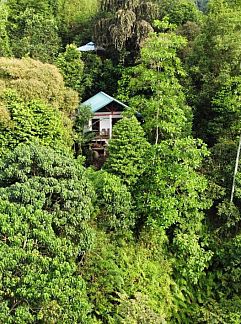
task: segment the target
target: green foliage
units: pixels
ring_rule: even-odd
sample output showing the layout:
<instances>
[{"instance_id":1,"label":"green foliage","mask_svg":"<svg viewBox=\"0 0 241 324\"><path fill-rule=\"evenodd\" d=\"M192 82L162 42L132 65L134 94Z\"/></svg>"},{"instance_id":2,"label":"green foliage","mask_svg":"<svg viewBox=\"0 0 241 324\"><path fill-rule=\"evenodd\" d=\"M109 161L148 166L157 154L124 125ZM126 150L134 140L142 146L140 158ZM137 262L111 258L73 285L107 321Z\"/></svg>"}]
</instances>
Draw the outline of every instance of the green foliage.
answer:
<instances>
[{"instance_id":1,"label":"green foliage","mask_svg":"<svg viewBox=\"0 0 241 324\"><path fill-rule=\"evenodd\" d=\"M196 234L191 230L186 233L180 233L182 232L177 233L173 241L173 249L175 253L176 258L174 267L175 267L178 273L177 276L178 278L179 272L184 278L188 278L189 281L196 284L203 273L208 267L213 254L212 250L207 250L206 244L202 242L200 243L200 239L204 232L199 230L199 235Z\"/></svg>"},{"instance_id":2,"label":"green foliage","mask_svg":"<svg viewBox=\"0 0 241 324\"><path fill-rule=\"evenodd\" d=\"M1 147L1 152L7 149L11 149L21 142L31 141L36 138L43 144L51 146L61 150L66 149L70 151L72 144L72 122L69 117L73 114L77 106L78 96L74 91L65 87L63 79L56 67L30 59L20 59L0 58L0 81L1 85L0 92L0 102L1 112L0 123L1 133L0 137Z\"/></svg>"},{"instance_id":3,"label":"green foliage","mask_svg":"<svg viewBox=\"0 0 241 324\"><path fill-rule=\"evenodd\" d=\"M130 298L126 294L120 295L120 301L119 299L120 304L118 308L118 316L120 323L133 323L131 324L141 323L164 324L166 323L165 316L157 313L153 311L150 305L150 301L148 297L141 293L138 292Z\"/></svg>"},{"instance_id":4,"label":"green foliage","mask_svg":"<svg viewBox=\"0 0 241 324\"><path fill-rule=\"evenodd\" d=\"M144 173L140 179L136 198L141 212L140 215L144 213L147 217L146 221L167 228L174 224L178 224L183 229L199 231L198 225L203 217L202 210L208 207L210 202L205 198L205 191L207 188L207 182L205 178L197 172L201 165L203 158L209 154L205 146L201 141L190 138L185 139L162 141L161 144L151 147L147 153L145 158L146 164Z\"/></svg>"},{"instance_id":5,"label":"green foliage","mask_svg":"<svg viewBox=\"0 0 241 324\"><path fill-rule=\"evenodd\" d=\"M1 85L0 92L0 97L7 88L14 90L21 99L25 101L29 101L39 99L45 103L64 111L69 115L73 114L78 105L78 97L76 92L65 87L62 75L55 66L30 59L15 59L2 57L0 60L0 81Z\"/></svg>"},{"instance_id":6,"label":"green foliage","mask_svg":"<svg viewBox=\"0 0 241 324\"><path fill-rule=\"evenodd\" d=\"M188 58L189 71L192 78L192 82L190 92L191 103L195 106L196 111L195 118L195 129L198 135L208 139L209 143L213 145L213 139L206 135L206 125L213 117L213 113L211 108L211 104L218 91L220 91L222 86L231 78L240 75L240 64L241 52L239 48L241 24L240 15L241 5L231 6L231 3L221 0L210 1L209 12L205 18L202 26L200 35L196 39L192 52Z\"/></svg>"},{"instance_id":7,"label":"green foliage","mask_svg":"<svg viewBox=\"0 0 241 324\"><path fill-rule=\"evenodd\" d=\"M199 77L198 81L202 79L201 88L201 94L198 98L198 109L202 104L202 118L209 121L204 133L209 139L210 143L214 145L211 150L211 159L206 167L212 187L217 189L216 200L210 219L212 232L211 239L214 253L212 267L212 274L215 280L210 288L218 293L199 309L198 321L202 322L225 323L240 323L240 300L239 296L240 278L239 264L240 238L240 175L238 171L234 196L234 203L230 203L230 195L238 142L237 138L240 133L240 87L238 55L237 40L240 23L239 14L240 6L232 7L224 1L212 1L210 8L210 20L206 24L207 31L205 36L210 35L205 46L205 53L209 52L208 62L199 65L198 70ZM200 82L197 89L200 93ZM198 121L200 126L200 117Z\"/></svg>"},{"instance_id":8,"label":"green foliage","mask_svg":"<svg viewBox=\"0 0 241 324\"><path fill-rule=\"evenodd\" d=\"M9 115L9 119L5 122L0 119L0 152L15 148L19 143L26 142L30 142L37 139L41 144L53 147L57 150L64 150L70 152L72 144L72 128L65 125L62 113L58 110L37 100L28 102L24 102L12 94L9 94L6 105Z\"/></svg>"},{"instance_id":9,"label":"green foliage","mask_svg":"<svg viewBox=\"0 0 241 324\"><path fill-rule=\"evenodd\" d=\"M240 308L241 304L240 305L240 300L237 295L237 297L230 300L224 300L226 299L221 300L218 304L217 302L213 300L208 304L203 307L200 307L199 311L195 314L194 315L193 319L199 323L214 323L218 324L222 323L224 324L228 323L233 324L237 324L240 322L241 318Z\"/></svg>"},{"instance_id":10,"label":"green foliage","mask_svg":"<svg viewBox=\"0 0 241 324\"><path fill-rule=\"evenodd\" d=\"M118 85L118 80L120 77L121 71L121 67L114 65L110 59L102 58L92 53L82 53L82 59L84 62L84 70L83 77L84 91L83 98L84 100L88 99L100 91L104 91L108 94L114 95L116 93Z\"/></svg>"},{"instance_id":11,"label":"green foliage","mask_svg":"<svg viewBox=\"0 0 241 324\"><path fill-rule=\"evenodd\" d=\"M64 44L65 45L74 41L81 43L92 38L93 32L92 21L97 13L99 8L99 0L58 0L57 19L60 34Z\"/></svg>"},{"instance_id":12,"label":"green foliage","mask_svg":"<svg viewBox=\"0 0 241 324\"><path fill-rule=\"evenodd\" d=\"M241 273L240 269L241 245L241 178L239 165L233 202L229 202L240 128L240 62L241 0L210 0L207 8L207 0L134 0L130 1L104 0L0 0L0 57L0 90L0 292L0 323L134 323L228 323L237 324L241 322ZM81 165L83 158L70 158L73 138L75 142L76 156L80 154L80 147L86 140L83 130L91 116L90 108L80 109L76 119L76 111L79 104L78 94L85 100L100 91L115 95L120 75L119 97L132 108L116 126L109 147L109 158L102 171L85 170ZM80 45L92 39L107 50L100 56L96 53L79 53L73 43ZM191 138L192 111L189 106L194 110L194 134L206 140L210 147L210 156L202 141ZM141 113L144 123L139 124L130 112ZM10 58L11 54L17 57L28 56L40 60ZM55 66L39 62L56 62L61 74ZM161 22L153 20L165 17Z\"/></svg>"},{"instance_id":13,"label":"green foliage","mask_svg":"<svg viewBox=\"0 0 241 324\"><path fill-rule=\"evenodd\" d=\"M99 7L98 0L41 0L37 1L31 0L8 0L8 4L12 13L9 18L9 28L11 32L11 38L16 40L13 44L21 52L19 46L22 40L18 40L18 34L22 39L22 36L28 34L29 36L29 40L25 40L25 42L32 46L36 40L40 41L38 45L45 57L50 56L55 58L55 55L49 51L54 44L57 36L58 40L62 39L63 47L72 42L77 38L82 41L86 36L88 40L92 35L92 21ZM34 34L29 34L29 30L26 24L31 24L31 21L37 21L39 28L39 32L33 25ZM45 51L42 42L43 38L47 41L48 47ZM44 35L44 26L50 33L51 38L47 39L48 34ZM26 12L32 12L32 15L26 20Z\"/></svg>"},{"instance_id":14,"label":"green foliage","mask_svg":"<svg viewBox=\"0 0 241 324\"><path fill-rule=\"evenodd\" d=\"M56 2L56 0L40 0L37 2L33 0L8 0L8 5L10 8L12 13L12 17L13 19L18 17L20 13L25 11L27 9L31 9L41 14L53 13L54 5Z\"/></svg>"},{"instance_id":15,"label":"green foliage","mask_svg":"<svg viewBox=\"0 0 241 324\"><path fill-rule=\"evenodd\" d=\"M175 285L170 276L171 272L170 263L163 256L165 237L164 233L152 232L142 233L142 237L139 243L119 241L121 242L111 241L109 237L98 231L96 246L87 256L86 262L81 272L88 283L88 288L90 299L93 305L93 315L99 319L101 323L160 323L165 323L165 319L168 319L172 306L172 287Z\"/></svg>"},{"instance_id":16,"label":"green foliage","mask_svg":"<svg viewBox=\"0 0 241 324\"><path fill-rule=\"evenodd\" d=\"M201 141L190 138L183 139L163 141L158 145L151 147L145 156L146 162L145 170L137 185L137 189L134 195L141 224L146 224L154 228L158 227L164 229L169 233L170 247L177 259L175 265L178 272L191 281L195 283L208 263L212 254L204 249L200 240L204 232L203 226L204 210L210 207L211 201L206 197L207 185L207 180L197 171L201 166L203 158L209 154L205 146Z\"/></svg>"},{"instance_id":17,"label":"green foliage","mask_svg":"<svg viewBox=\"0 0 241 324\"><path fill-rule=\"evenodd\" d=\"M33 204L36 198L36 208L41 208L53 214L59 232L63 235L71 237L82 244L81 239L84 233L77 232L81 230L84 221L89 220L92 210L91 200L93 196L92 188L86 176L80 160L74 160L62 154L57 153L52 149L35 144L21 144L1 162L1 173L0 182L1 186L5 188L1 193L9 198L11 196L14 202L26 204ZM32 195L20 190L22 186L31 191L32 189ZM68 222L64 222L67 216ZM60 229L64 226L63 230Z\"/></svg>"},{"instance_id":18,"label":"green foliage","mask_svg":"<svg viewBox=\"0 0 241 324\"><path fill-rule=\"evenodd\" d=\"M235 162L238 145L238 139L234 140L226 139L222 139L222 141L217 143L211 149L211 156L208 162L206 167L207 171L206 171L208 175L210 184L214 190L210 194L214 196L214 199L217 199L220 203L220 199L226 198L230 199L231 190L232 186L232 178L234 171Z\"/></svg>"},{"instance_id":19,"label":"green foliage","mask_svg":"<svg viewBox=\"0 0 241 324\"><path fill-rule=\"evenodd\" d=\"M0 56L10 56L11 54L11 50L9 42L9 37L7 29L7 25L8 13L9 10L5 3L0 2Z\"/></svg>"},{"instance_id":20,"label":"green foliage","mask_svg":"<svg viewBox=\"0 0 241 324\"><path fill-rule=\"evenodd\" d=\"M228 81L224 83L213 99L211 108L213 117L208 126L208 133L212 138L215 144L212 148L212 160L209 167L209 172L216 184L223 188L225 191L224 197L229 198L232 186L232 177L234 170L237 149L238 147L238 138L240 134L241 117L240 112L240 77L231 77Z\"/></svg>"},{"instance_id":21,"label":"green foliage","mask_svg":"<svg viewBox=\"0 0 241 324\"><path fill-rule=\"evenodd\" d=\"M240 37L240 29L241 25L240 16L240 6L231 7L226 1L220 0L214 0L210 2L209 13L206 17L199 39L197 41L197 46L195 49L197 57L199 54L199 64L200 72L206 75L209 79L204 79L205 83L211 82L211 86L217 82L224 81L225 73L229 73L234 74L239 73L240 54L240 50L238 46L238 41ZM219 75L222 79L215 80Z\"/></svg>"},{"instance_id":22,"label":"green foliage","mask_svg":"<svg viewBox=\"0 0 241 324\"><path fill-rule=\"evenodd\" d=\"M85 284L83 280L77 273L77 257L89 249L92 241L92 232L88 223L91 217L93 191L87 179L83 168L80 163L57 153L48 148L33 144L29 145L19 145L14 151L1 161L0 176L0 230L2 239L0 248L1 258L0 266L1 270L1 277L0 318L5 323L35 323L39 321L43 323L88 323L88 315L90 308L86 294Z\"/></svg>"},{"instance_id":23,"label":"green foliage","mask_svg":"<svg viewBox=\"0 0 241 324\"><path fill-rule=\"evenodd\" d=\"M213 98L211 108L212 118L209 122L206 132L214 143L214 145L211 150L212 154L208 167L208 173L210 176L210 180L213 182L223 190L222 198L229 199L232 186L232 175L233 175L238 145L238 137L240 134L240 124L241 120L240 109L240 77L230 77L227 82L223 83L220 89ZM227 213L229 209L227 208Z\"/></svg>"},{"instance_id":24,"label":"green foliage","mask_svg":"<svg viewBox=\"0 0 241 324\"><path fill-rule=\"evenodd\" d=\"M240 76L236 77L230 78L227 82L223 84L220 90L216 95L212 101L213 117L209 124L210 133L218 140L227 139L231 140L236 138L240 134L241 116L240 110L241 106L240 102L241 94L241 80Z\"/></svg>"},{"instance_id":25,"label":"green foliage","mask_svg":"<svg viewBox=\"0 0 241 324\"><path fill-rule=\"evenodd\" d=\"M56 65L60 70L63 76L65 83L66 86L72 88L72 89L77 91L81 96L83 92L83 80L82 82L83 74L84 64L82 60L81 59L81 55L76 46L72 44L71 45L67 45L65 52L60 54L59 55L56 61Z\"/></svg>"},{"instance_id":26,"label":"green foliage","mask_svg":"<svg viewBox=\"0 0 241 324\"><path fill-rule=\"evenodd\" d=\"M76 117L75 124L75 128L77 132L82 133L83 133L84 129L88 123L91 118L93 117L93 113L90 106L82 105L81 105L78 110L78 114Z\"/></svg>"},{"instance_id":27,"label":"green foliage","mask_svg":"<svg viewBox=\"0 0 241 324\"><path fill-rule=\"evenodd\" d=\"M89 143L93 138L94 136L93 132L86 131L86 125L88 125L89 121L93 116L93 112L89 106L80 106L78 112L77 116L76 116L73 128L75 133L75 137L76 151L77 154L81 153L81 151L84 145Z\"/></svg>"},{"instance_id":28,"label":"green foliage","mask_svg":"<svg viewBox=\"0 0 241 324\"><path fill-rule=\"evenodd\" d=\"M185 75L180 59L177 55L177 50L186 44L184 37L178 36L172 31L164 33L154 33L150 35L141 51L141 57L136 66L126 70L120 83L120 98L128 101L129 105L141 113L145 121L143 126L151 143L159 143L160 140L179 137L185 134L190 134L190 129L191 113L190 108L186 105L184 92L178 78ZM162 23L158 23L161 28L172 28L165 19Z\"/></svg>"},{"instance_id":29,"label":"green foliage","mask_svg":"<svg viewBox=\"0 0 241 324\"><path fill-rule=\"evenodd\" d=\"M24 11L21 11L18 16L14 16L14 23L11 27L12 27L12 31L10 33L12 51L13 51L15 57L21 58L24 56L28 56L34 59L42 60L40 61L45 62L53 62L59 50L60 44L60 40L58 34L57 26L54 17L47 14L43 14L36 12L33 8L28 8Z\"/></svg>"},{"instance_id":30,"label":"green foliage","mask_svg":"<svg viewBox=\"0 0 241 324\"><path fill-rule=\"evenodd\" d=\"M219 268L222 269L222 275L220 276L221 273L219 271L219 275L221 280L221 284L220 289L222 290L226 297L231 296L236 296L234 295L240 296L240 287L241 277L240 264L241 242L241 237L240 233L232 238L224 242L223 244L221 243L219 248L217 252L218 259L220 260Z\"/></svg>"},{"instance_id":31,"label":"green foliage","mask_svg":"<svg viewBox=\"0 0 241 324\"><path fill-rule=\"evenodd\" d=\"M241 240L240 233L240 176L238 173L237 180L237 189L235 193L235 205L228 200L224 200L217 206L217 215L213 215L214 219L212 225L214 229L210 238L214 253L213 259L212 270L213 271L208 274L214 278L213 282L207 288L213 292L212 299L206 300L200 308L197 314L198 319L200 322L204 320L216 323L239 323L241 315L240 308L240 282L241 278L240 265L240 244Z\"/></svg>"},{"instance_id":32,"label":"green foliage","mask_svg":"<svg viewBox=\"0 0 241 324\"><path fill-rule=\"evenodd\" d=\"M144 168L145 163L144 158L149 145L144 136L144 132L140 124L137 120L133 115L132 117L124 117L114 126L112 139L109 141L108 150L108 158L104 168L111 173L118 175L127 185L134 185L138 178L142 175Z\"/></svg>"},{"instance_id":33,"label":"green foliage","mask_svg":"<svg viewBox=\"0 0 241 324\"><path fill-rule=\"evenodd\" d=\"M104 171L96 171L96 172L89 170L89 176L94 186L96 194L96 202L95 204L98 208L97 221L98 225L107 231L113 231L119 233L124 233L134 226L134 216L132 202L132 197L125 184L123 184L120 178L115 175L108 173Z\"/></svg>"},{"instance_id":34,"label":"green foliage","mask_svg":"<svg viewBox=\"0 0 241 324\"><path fill-rule=\"evenodd\" d=\"M90 17L94 15L96 12L98 8L98 1L96 0L76 0L72 1L68 0L59 0L58 15L60 17L63 19L62 23L69 29L73 28L73 25L76 24L80 23L84 21L88 21Z\"/></svg>"},{"instance_id":35,"label":"green foliage","mask_svg":"<svg viewBox=\"0 0 241 324\"><path fill-rule=\"evenodd\" d=\"M200 13L195 3L195 1L191 0L162 0L160 4L160 14L161 18L168 16L170 20L171 23L176 23L174 24L181 25L186 23L189 21L195 22L199 21Z\"/></svg>"},{"instance_id":36,"label":"green foliage","mask_svg":"<svg viewBox=\"0 0 241 324\"><path fill-rule=\"evenodd\" d=\"M83 53L82 58L84 62L83 85L84 84L85 91L84 92L83 99L86 100L100 91L104 91L105 92L104 88L99 88L98 85L96 89L96 85L100 82L102 82L102 77L100 73L101 73L103 65L103 63L102 59L98 56L92 53Z\"/></svg>"}]
</instances>

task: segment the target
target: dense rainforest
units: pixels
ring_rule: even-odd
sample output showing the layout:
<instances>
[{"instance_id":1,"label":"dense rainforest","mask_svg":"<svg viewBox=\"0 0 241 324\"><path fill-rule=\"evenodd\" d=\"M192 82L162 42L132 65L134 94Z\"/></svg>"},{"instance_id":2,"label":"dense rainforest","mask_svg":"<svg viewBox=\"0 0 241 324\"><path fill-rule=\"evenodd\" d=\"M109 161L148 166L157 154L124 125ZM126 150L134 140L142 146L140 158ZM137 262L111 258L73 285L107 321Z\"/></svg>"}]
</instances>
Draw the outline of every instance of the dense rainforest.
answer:
<instances>
[{"instance_id":1,"label":"dense rainforest","mask_svg":"<svg viewBox=\"0 0 241 324\"><path fill-rule=\"evenodd\" d=\"M235 0L22 0L0 0L0 324L47 323L91 323L159 324L164 323L241 323L241 170L239 166L239 152L241 143L241 0ZM113 128L113 135L107 148L108 154L101 168L88 163L87 144L90 138L84 131L84 127L92 115L92 110L79 104L99 91L103 91L119 99L129 107ZM91 41L104 50L101 54L97 51L81 53L77 48ZM143 117L140 123L137 113Z\"/></svg>"}]
</instances>

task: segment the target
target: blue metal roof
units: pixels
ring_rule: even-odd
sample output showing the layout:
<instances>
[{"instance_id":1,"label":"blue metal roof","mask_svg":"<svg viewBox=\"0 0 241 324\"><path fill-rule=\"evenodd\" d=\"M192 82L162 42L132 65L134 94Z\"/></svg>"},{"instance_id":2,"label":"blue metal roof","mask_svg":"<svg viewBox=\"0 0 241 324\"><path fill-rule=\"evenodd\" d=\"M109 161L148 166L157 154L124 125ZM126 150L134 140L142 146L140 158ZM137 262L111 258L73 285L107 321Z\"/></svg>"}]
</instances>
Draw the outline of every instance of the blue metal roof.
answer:
<instances>
[{"instance_id":1,"label":"blue metal roof","mask_svg":"<svg viewBox=\"0 0 241 324\"><path fill-rule=\"evenodd\" d=\"M90 106L93 113L96 112L107 105L114 101L121 105L123 107L128 108L128 106L116 99L101 91L81 104L83 106Z\"/></svg>"}]
</instances>

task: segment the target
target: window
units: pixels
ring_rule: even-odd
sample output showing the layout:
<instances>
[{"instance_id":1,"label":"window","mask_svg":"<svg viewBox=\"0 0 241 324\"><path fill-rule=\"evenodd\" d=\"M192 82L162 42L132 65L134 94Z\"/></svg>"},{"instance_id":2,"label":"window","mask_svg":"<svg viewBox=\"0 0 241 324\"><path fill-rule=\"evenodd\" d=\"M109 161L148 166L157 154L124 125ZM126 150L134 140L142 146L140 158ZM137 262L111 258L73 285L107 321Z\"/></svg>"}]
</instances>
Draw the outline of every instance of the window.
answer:
<instances>
[{"instance_id":1,"label":"window","mask_svg":"<svg viewBox=\"0 0 241 324\"><path fill-rule=\"evenodd\" d=\"M98 119L92 119L92 131L96 132L94 133L99 133L100 131L100 120Z\"/></svg>"}]
</instances>

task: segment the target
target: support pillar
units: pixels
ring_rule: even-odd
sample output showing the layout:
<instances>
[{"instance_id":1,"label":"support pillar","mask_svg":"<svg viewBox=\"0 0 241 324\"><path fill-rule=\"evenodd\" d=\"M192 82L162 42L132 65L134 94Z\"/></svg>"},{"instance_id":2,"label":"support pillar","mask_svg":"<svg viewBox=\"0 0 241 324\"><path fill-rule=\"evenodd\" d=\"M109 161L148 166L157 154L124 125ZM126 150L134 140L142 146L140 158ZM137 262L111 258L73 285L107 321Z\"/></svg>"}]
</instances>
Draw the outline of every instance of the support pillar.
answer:
<instances>
[{"instance_id":1,"label":"support pillar","mask_svg":"<svg viewBox=\"0 0 241 324\"><path fill-rule=\"evenodd\" d=\"M111 140L112 134L112 115L109 115L109 124L110 134L109 132L110 135L109 136Z\"/></svg>"}]
</instances>

